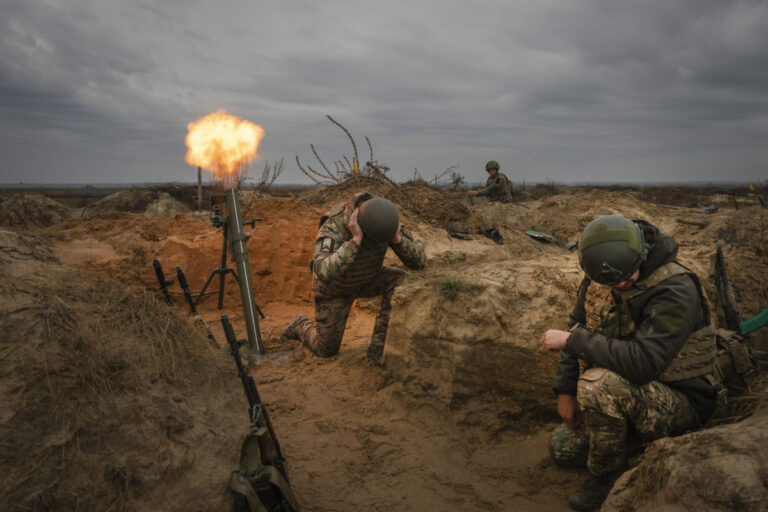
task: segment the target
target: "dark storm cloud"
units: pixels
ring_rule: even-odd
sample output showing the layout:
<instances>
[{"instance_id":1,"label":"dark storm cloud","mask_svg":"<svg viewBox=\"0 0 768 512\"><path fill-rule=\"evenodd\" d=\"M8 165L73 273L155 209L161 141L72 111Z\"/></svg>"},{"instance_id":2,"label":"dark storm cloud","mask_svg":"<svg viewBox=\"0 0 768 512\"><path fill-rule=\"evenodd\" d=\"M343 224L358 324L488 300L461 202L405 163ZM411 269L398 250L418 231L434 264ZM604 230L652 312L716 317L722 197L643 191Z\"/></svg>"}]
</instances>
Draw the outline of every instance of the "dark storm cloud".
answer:
<instances>
[{"instance_id":1,"label":"dark storm cloud","mask_svg":"<svg viewBox=\"0 0 768 512\"><path fill-rule=\"evenodd\" d=\"M221 108L265 126L266 134L260 150L263 159L287 159L283 181L304 181L292 159L313 160L308 144L314 143L328 162L350 153L347 137L324 117L329 113L349 127L366 156L365 134L371 137L376 158L390 165L398 180L411 176L415 167L428 176L455 164L472 180L483 180L482 164L493 157L516 180L604 180L766 178L762 165L768 153L762 146L768 132L768 52L763 39L768 30L768 6L761 1L667 0L542 0L538 2L369 2L288 0L279 3L124 0L105 2L31 0L0 2L0 133L4 138L0 159L7 163L0 181L66 181L73 176L90 181L130 181L188 179L191 175L183 160L186 123ZM20 162L40 166L19 174Z\"/></svg>"}]
</instances>

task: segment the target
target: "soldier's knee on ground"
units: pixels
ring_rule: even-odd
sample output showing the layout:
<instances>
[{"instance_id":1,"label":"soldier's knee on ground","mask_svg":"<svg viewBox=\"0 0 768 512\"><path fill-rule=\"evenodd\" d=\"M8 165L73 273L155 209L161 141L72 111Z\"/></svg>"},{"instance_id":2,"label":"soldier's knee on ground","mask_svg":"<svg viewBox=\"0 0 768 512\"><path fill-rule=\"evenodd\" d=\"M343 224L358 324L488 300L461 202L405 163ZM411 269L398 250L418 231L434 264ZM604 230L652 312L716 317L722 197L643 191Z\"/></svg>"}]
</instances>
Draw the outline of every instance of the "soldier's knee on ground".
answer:
<instances>
[{"instance_id":1,"label":"soldier's knee on ground","mask_svg":"<svg viewBox=\"0 0 768 512\"><path fill-rule=\"evenodd\" d=\"M319 357L325 358L334 356L339 352L340 346L339 344L334 345L330 344L329 345L321 344L316 345L318 346L311 347L313 352Z\"/></svg>"},{"instance_id":2,"label":"soldier's knee on ground","mask_svg":"<svg viewBox=\"0 0 768 512\"><path fill-rule=\"evenodd\" d=\"M572 430L567 424L562 423L554 429L551 435L549 444L550 454L553 460L558 466L565 467L582 467L586 466L588 456L589 442L588 434L584 425Z\"/></svg>"}]
</instances>

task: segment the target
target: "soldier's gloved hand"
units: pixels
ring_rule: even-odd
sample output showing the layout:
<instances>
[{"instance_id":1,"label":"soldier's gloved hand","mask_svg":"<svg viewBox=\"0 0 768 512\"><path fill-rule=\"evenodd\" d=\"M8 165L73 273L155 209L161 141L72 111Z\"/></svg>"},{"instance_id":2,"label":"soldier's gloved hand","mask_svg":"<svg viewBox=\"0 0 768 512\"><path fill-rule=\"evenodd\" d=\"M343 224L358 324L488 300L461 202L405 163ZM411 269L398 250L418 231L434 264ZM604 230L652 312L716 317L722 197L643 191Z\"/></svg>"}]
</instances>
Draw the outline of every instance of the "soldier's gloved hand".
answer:
<instances>
[{"instance_id":1,"label":"soldier's gloved hand","mask_svg":"<svg viewBox=\"0 0 768 512\"><path fill-rule=\"evenodd\" d=\"M352 240L356 245L360 246L362 242L363 236L363 232L358 222L359 208L356 208L351 215L348 223L348 227L353 237Z\"/></svg>"},{"instance_id":2,"label":"soldier's gloved hand","mask_svg":"<svg viewBox=\"0 0 768 512\"><path fill-rule=\"evenodd\" d=\"M558 394L558 413L568 426L571 429L577 428L583 421L579 405L575 396L564 394Z\"/></svg>"}]
</instances>

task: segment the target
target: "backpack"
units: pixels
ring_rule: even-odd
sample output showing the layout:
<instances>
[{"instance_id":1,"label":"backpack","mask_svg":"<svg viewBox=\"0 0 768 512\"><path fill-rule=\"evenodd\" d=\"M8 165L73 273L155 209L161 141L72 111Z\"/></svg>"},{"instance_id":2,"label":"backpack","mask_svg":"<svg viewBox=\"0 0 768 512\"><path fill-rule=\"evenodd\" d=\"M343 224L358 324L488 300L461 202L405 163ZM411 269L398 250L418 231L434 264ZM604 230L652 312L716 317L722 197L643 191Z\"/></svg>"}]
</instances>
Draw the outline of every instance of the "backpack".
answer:
<instances>
[{"instance_id":1,"label":"backpack","mask_svg":"<svg viewBox=\"0 0 768 512\"><path fill-rule=\"evenodd\" d=\"M755 381L758 373L755 359L743 338L733 331L719 328L715 330L717 350L715 364L715 377L719 385L727 390L728 396L739 396L751 390L751 386Z\"/></svg>"}]
</instances>

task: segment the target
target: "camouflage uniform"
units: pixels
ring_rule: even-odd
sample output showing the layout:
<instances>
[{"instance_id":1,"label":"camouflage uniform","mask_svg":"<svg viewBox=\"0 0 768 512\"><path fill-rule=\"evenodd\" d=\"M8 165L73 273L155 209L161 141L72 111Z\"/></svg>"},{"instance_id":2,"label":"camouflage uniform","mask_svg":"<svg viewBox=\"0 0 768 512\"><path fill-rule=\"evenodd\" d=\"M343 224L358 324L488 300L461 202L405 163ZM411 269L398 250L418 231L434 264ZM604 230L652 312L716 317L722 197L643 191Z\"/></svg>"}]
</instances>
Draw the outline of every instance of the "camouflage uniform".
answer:
<instances>
[{"instance_id":1,"label":"camouflage uniform","mask_svg":"<svg viewBox=\"0 0 768 512\"><path fill-rule=\"evenodd\" d=\"M587 427L573 430L562 424L553 433L550 444L551 453L559 465L586 464L592 474L601 475L626 468L628 432L635 433L640 441L647 441L697 428L714 413L716 394L710 376L714 354L714 344L707 305L696 276L675 262L678 244L649 224L640 221L650 252L641 267L639 279L631 289L623 292L583 279L576 305L570 316L572 333L561 356L554 385L555 393L576 396ZM580 371L579 360L583 361L586 371Z\"/></svg>"},{"instance_id":2,"label":"camouflage uniform","mask_svg":"<svg viewBox=\"0 0 768 512\"><path fill-rule=\"evenodd\" d=\"M512 200L513 186L511 182L504 174L497 170L494 176L489 176L486 183L486 187L477 191L477 196L488 196L490 201L510 202Z\"/></svg>"},{"instance_id":3,"label":"camouflage uniform","mask_svg":"<svg viewBox=\"0 0 768 512\"><path fill-rule=\"evenodd\" d=\"M345 204L340 204L324 216L314 246L314 257L312 265L315 308L315 323L300 314L291 326L297 337L319 357L328 357L338 353L350 309L356 298L382 296L381 305L376 318L368 354L375 359L381 360L391 309L391 300L395 288L406 274L404 270L382 265L388 246L392 249L405 266L415 270L422 269L426 263L426 255L421 245L415 242L406 229L401 227L402 240L400 244L376 244L365 236L360 246L351 241L352 235L348 228L349 219L353 210L372 195L362 192Z\"/></svg>"}]
</instances>

